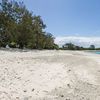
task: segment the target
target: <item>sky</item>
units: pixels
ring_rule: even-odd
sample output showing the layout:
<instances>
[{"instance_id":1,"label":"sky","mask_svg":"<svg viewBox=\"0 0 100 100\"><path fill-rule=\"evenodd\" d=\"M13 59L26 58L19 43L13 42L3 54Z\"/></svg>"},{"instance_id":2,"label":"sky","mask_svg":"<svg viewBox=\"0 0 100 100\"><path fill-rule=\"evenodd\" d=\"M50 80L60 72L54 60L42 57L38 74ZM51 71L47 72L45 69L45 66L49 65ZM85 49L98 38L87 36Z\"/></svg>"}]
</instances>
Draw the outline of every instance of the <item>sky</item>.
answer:
<instances>
[{"instance_id":1,"label":"sky","mask_svg":"<svg viewBox=\"0 0 100 100\"><path fill-rule=\"evenodd\" d=\"M100 46L99 44L100 42L98 37L100 37L100 0L22 0L24 3L29 10L33 12L33 14L40 15L42 18L44 22L47 26L46 31L51 33L55 36L56 40L55 38L56 43L62 44L63 43L68 42L70 41L71 43L73 39L73 42L80 39L81 40L82 40L81 44L79 42L79 45L86 45L95 44L96 46ZM91 42L92 38L93 39L94 42ZM18 0L16 1L22 1L20 0ZM82 39L84 38L86 38L87 39ZM98 44L95 43L98 42ZM69 38L70 36L70 40Z\"/></svg>"}]
</instances>

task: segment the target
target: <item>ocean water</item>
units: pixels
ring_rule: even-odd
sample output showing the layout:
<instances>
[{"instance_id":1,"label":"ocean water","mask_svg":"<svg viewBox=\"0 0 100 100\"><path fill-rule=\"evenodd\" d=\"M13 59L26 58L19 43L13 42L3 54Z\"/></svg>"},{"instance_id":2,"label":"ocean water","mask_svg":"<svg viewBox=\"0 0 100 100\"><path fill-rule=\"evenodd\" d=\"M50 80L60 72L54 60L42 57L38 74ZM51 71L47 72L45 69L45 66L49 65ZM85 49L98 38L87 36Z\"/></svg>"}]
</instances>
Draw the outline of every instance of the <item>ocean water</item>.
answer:
<instances>
[{"instance_id":1,"label":"ocean water","mask_svg":"<svg viewBox=\"0 0 100 100\"><path fill-rule=\"evenodd\" d=\"M100 51L95 51L96 54L100 54Z\"/></svg>"},{"instance_id":2,"label":"ocean water","mask_svg":"<svg viewBox=\"0 0 100 100\"><path fill-rule=\"evenodd\" d=\"M88 52L98 54L100 54L100 51L95 51L97 50L93 51L93 50Z\"/></svg>"}]
</instances>

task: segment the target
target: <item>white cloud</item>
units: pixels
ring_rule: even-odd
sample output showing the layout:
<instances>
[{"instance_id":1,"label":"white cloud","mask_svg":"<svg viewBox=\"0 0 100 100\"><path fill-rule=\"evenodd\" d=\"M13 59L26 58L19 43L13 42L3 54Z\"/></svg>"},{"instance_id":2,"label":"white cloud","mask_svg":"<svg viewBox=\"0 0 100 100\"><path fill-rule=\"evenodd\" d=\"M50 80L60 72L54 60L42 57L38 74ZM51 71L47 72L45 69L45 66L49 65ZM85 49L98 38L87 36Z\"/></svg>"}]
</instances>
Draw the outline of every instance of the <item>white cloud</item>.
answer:
<instances>
[{"instance_id":1,"label":"white cloud","mask_svg":"<svg viewBox=\"0 0 100 100\"><path fill-rule=\"evenodd\" d=\"M85 37L77 36L79 37L75 36L70 36L66 37L56 37L55 42L57 44L60 46L66 43L69 43L70 42L75 44L81 46L87 47L92 44L96 46L96 47L100 47L100 37Z\"/></svg>"}]
</instances>

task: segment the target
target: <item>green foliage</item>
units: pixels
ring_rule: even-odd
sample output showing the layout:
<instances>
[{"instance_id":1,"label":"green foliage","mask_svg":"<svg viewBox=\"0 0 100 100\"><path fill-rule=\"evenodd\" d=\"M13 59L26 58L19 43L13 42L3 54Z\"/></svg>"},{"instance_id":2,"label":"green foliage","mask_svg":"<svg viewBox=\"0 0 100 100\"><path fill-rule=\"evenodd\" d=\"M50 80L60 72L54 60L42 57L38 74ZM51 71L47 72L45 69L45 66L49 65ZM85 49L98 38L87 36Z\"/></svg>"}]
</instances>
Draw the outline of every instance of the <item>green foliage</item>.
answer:
<instances>
[{"instance_id":1,"label":"green foliage","mask_svg":"<svg viewBox=\"0 0 100 100\"><path fill-rule=\"evenodd\" d=\"M46 43L45 41L45 49L54 49L54 38L51 33L47 33L45 39Z\"/></svg>"},{"instance_id":2,"label":"green foliage","mask_svg":"<svg viewBox=\"0 0 100 100\"><path fill-rule=\"evenodd\" d=\"M16 48L16 43L14 42L12 42L8 45L12 48Z\"/></svg>"},{"instance_id":3,"label":"green foliage","mask_svg":"<svg viewBox=\"0 0 100 100\"><path fill-rule=\"evenodd\" d=\"M94 45L90 45L89 49L91 50L95 50L95 46Z\"/></svg>"},{"instance_id":4,"label":"green foliage","mask_svg":"<svg viewBox=\"0 0 100 100\"><path fill-rule=\"evenodd\" d=\"M32 13L28 11L23 3L24 2L17 2L13 0L13 1L6 0L2 0L1 4L0 5L0 46L6 47L4 46L8 45L13 48L17 47L22 48L26 47L24 48L39 49L54 49L59 47L55 44L54 43L54 36L53 38L52 34L44 32L44 30L46 27L46 26L41 18L41 16L37 16L32 14Z\"/></svg>"},{"instance_id":5,"label":"green foliage","mask_svg":"<svg viewBox=\"0 0 100 100\"><path fill-rule=\"evenodd\" d=\"M59 46L56 44L54 44L53 48L57 50L59 50Z\"/></svg>"},{"instance_id":6,"label":"green foliage","mask_svg":"<svg viewBox=\"0 0 100 100\"><path fill-rule=\"evenodd\" d=\"M70 43L67 43L63 45L61 49L64 50L100 50L100 48L95 48L95 46L94 45L90 45L90 47L86 47L88 48L84 47L78 46L74 44Z\"/></svg>"},{"instance_id":7,"label":"green foliage","mask_svg":"<svg viewBox=\"0 0 100 100\"><path fill-rule=\"evenodd\" d=\"M67 43L63 45L63 49L64 49L67 50L65 49L70 50L76 50L76 46L74 44L70 43ZM77 47L78 49L78 46Z\"/></svg>"}]
</instances>

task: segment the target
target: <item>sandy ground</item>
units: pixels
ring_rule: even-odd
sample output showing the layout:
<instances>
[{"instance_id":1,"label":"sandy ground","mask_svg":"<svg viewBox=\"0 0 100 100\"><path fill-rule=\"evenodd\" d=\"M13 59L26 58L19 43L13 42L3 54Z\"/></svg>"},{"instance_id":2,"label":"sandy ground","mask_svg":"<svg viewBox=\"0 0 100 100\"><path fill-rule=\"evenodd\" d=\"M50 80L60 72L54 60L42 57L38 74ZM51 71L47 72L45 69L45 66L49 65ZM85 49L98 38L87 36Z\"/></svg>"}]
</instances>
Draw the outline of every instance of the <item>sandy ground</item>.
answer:
<instances>
[{"instance_id":1,"label":"sandy ground","mask_svg":"<svg viewBox=\"0 0 100 100\"><path fill-rule=\"evenodd\" d=\"M0 100L100 100L100 55L94 54L89 53L81 51L31 51L6 51L0 50Z\"/></svg>"}]
</instances>

